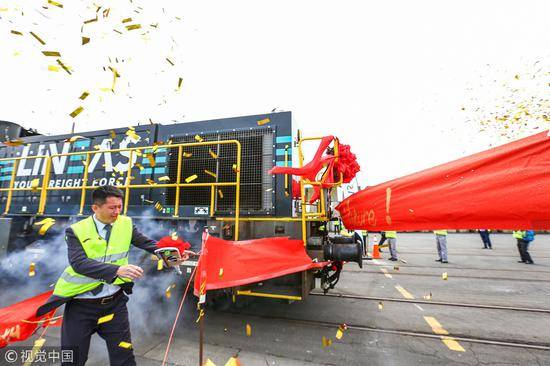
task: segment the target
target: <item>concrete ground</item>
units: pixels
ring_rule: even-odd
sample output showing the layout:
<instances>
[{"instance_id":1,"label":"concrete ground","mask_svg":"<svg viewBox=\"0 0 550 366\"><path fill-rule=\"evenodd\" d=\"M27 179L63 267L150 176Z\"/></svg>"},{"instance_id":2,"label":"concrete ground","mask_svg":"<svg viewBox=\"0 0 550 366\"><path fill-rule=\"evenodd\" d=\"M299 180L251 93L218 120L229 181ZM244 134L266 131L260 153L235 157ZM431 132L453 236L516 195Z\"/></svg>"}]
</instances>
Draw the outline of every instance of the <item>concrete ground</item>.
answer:
<instances>
[{"instance_id":1,"label":"concrete ground","mask_svg":"<svg viewBox=\"0 0 550 366\"><path fill-rule=\"evenodd\" d=\"M550 351L508 346L474 343L459 338L472 338L519 344L550 346L550 312L523 311L385 301L312 296L303 302L288 303L260 299L239 310L217 311L206 309L204 354L217 365L224 365L229 357L237 355L243 366L260 365L550 365ZM520 264L515 242L510 234L492 234L493 250L482 249L480 237L474 234L450 234L448 238L449 264L436 263L435 237L430 234L398 234L398 257L407 263L382 260L366 261L362 270L355 264L348 264L334 293L398 299L404 299L543 309L550 310L550 235L538 235L530 248L535 265ZM138 365L161 365L175 312L173 307L164 311L165 324L156 323L146 332L133 326L133 343ZM198 365L198 328L195 323L196 313L193 301L186 301L168 357L169 365ZM106 349L101 339L94 335L88 365L108 365ZM339 341L335 337L338 326L295 322L295 320L321 321L334 324L342 323L370 328L361 330L348 329ZM48 331L46 345L59 345L59 327ZM446 339L420 337L414 334L404 335L392 331L414 332L428 335L448 333ZM322 336L332 339L332 345L323 348ZM140 311L130 306L131 321ZM249 338L244 330L248 323L253 333ZM178 295L171 297L174 307L179 301ZM446 281L441 277L445 271L449 277ZM388 258L387 250L382 256Z\"/></svg>"}]
</instances>

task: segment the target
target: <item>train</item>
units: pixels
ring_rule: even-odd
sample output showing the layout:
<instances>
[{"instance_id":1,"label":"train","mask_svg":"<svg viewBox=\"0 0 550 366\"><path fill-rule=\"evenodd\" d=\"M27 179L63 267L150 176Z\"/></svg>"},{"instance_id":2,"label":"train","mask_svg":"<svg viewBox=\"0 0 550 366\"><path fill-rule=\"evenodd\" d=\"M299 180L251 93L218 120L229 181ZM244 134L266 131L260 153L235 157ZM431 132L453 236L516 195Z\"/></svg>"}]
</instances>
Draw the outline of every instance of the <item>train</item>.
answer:
<instances>
[{"instance_id":1,"label":"train","mask_svg":"<svg viewBox=\"0 0 550 366\"><path fill-rule=\"evenodd\" d=\"M231 298L246 296L265 297L293 301L304 300L317 286L327 291L336 286L344 262L355 262L362 266L363 244L355 236L341 235L337 212L333 209L338 202L337 186L323 189L323 196L314 204L308 204L315 182L301 181L305 188L299 196L292 191L298 177L270 174L270 169L276 166L301 166L304 161L303 143L315 143L320 138L302 138L300 130L293 128L292 112L271 113L164 125L159 123L62 135L44 135L11 122L0 121L0 176L0 257L31 248L36 241L52 233L62 233L64 228L90 214L91 191L95 187L107 184L118 186L125 192L124 214L129 216L154 239L172 231L191 244L191 250L200 252L203 230L226 240L243 240L284 236L303 240L306 251L312 259L332 261L332 265L322 269L304 271L245 286L221 290L212 296ZM50 233L39 232L44 219L56 221ZM191 258L183 264L184 274L191 274L197 259Z\"/></svg>"}]
</instances>

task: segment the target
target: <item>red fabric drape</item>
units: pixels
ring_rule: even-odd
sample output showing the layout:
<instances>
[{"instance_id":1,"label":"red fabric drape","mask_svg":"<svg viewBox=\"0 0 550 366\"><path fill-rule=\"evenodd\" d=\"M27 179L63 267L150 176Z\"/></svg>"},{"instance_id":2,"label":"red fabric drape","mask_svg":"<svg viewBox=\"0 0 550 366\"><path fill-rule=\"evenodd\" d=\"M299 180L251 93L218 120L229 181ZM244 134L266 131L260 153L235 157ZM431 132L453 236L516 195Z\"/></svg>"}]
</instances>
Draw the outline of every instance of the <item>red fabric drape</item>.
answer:
<instances>
[{"instance_id":1,"label":"red fabric drape","mask_svg":"<svg viewBox=\"0 0 550 366\"><path fill-rule=\"evenodd\" d=\"M410 231L415 230L446 229L550 229L550 138L546 131L523 139L381 184L367 188L349 197L337 206L346 228L350 229Z\"/></svg>"},{"instance_id":2,"label":"red fabric drape","mask_svg":"<svg viewBox=\"0 0 550 366\"><path fill-rule=\"evenodd\" d=\"M11 343L25 340L31 336L36 330L40 324L41 320L48 319L52 317L55 311L51 312L39 317L35 316L36 311L39 306L43 305L53 292L52 290L22 301L4 308L0 309L0 349Z\"/></svg>"},{"instance_id":3,"label":"red fabric drape","mask_svg":"<svg viewBox=\"0 0 550 366\"><path fill-rule=\"evenodd\" d=\"M302 240L292 240L287 237L278 237L239 241L227 241L208 235L203 242L203 247L197 270L197 277L194 282L194 293L198 296L200 285L206 277L206 291L244 285L314 268L320 268L327 264L326 262L320 263L313 262L306 252Z\"/></svg>"}]
</instances>

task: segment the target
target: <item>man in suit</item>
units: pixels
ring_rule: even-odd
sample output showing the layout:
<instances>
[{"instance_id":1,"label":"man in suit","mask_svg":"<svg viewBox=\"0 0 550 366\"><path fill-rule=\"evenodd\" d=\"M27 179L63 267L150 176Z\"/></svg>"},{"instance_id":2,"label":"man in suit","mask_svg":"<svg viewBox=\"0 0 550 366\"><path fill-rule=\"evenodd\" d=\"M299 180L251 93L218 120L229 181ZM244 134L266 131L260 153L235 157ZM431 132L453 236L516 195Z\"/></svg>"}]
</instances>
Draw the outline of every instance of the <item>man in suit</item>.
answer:
<instances>
[{"instance_id":1,"label":"man in suit","mask_svg":"<svg viewBox=\"0 0 550 366\"><path fill-rule=\"evenodd\" d=\"M56 283L52 297L38 310L37 315L44 314L56 307L65 304L61 336L61 350L73 350L73 362L64 362L63 365L84 365L87 359L91 335L97 332L106 342L111 365L136 365L132 347L128 313L126 305L128 298L125 294L132 294L133 280L141 278L144 273L141 267L128 263L130 244L152 253L157 249L155 241L140 233L130 218L120 214L123 206L123 192L114 186L100 186L92 192L92 209L94 214L66 228L66 239L70 266L66 268ZM171 265L180 264L182 260Z\"/></svg>"}]
</instances>

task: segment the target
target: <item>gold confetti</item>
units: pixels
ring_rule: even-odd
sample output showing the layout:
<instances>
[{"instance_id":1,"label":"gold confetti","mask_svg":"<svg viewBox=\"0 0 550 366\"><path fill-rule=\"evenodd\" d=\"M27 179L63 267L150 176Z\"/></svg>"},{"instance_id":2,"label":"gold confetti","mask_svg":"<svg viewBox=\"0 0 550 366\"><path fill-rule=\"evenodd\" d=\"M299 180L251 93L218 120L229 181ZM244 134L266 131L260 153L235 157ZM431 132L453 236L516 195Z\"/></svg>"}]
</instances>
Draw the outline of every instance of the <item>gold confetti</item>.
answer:
<instances>
[{"instance_id":1,"label":"gold confetti","mask_svg":"<svg viewBox=\"0 0 550 366\"><path fill-rule=\"evenodd\" d=\"M270 122L270 119L268 118L264 118L266 119L259 120L257 121L257 125L260 126L264 125Z\"/></svg>"},{"instance_id":2,"label":"gold confetti","mask_svg":"<svg viewBox=\"0 0 550 366\"><path fill-rule=\"evenodd\" d=\"M383 303L381 300L378 304L378 309L381 310L383 309Z\"/></svg>"},{"instance_id":3,"label":"gold confetti","mask_svg":"<svg viewBox=\"0 0 550 366\"><path fill-rule=\"evenodd\" d=\"M521 75L517 74L513 77L517 80L521 79L520 78L520 76Z\"/></svg>"},{"instance_id":4,"label":"gold confetti","mask_svg":"<svg viewBox=\"0 0 550 366\"><path fill-rule=\"evenodd\" d=\"M56 60L56 61L61 67L62 68L70 75L71 75L71 73L68 67L59 59Z\"/></svg>"},{"instance_id":5,"label":"gold confetti","mask_svg":"<svg viewBox=\"0 0 550 366\"><path fill-rule=\"evenodd\" d=\"M31 180L31 189L34 191L36 191L38 188L40 184L40 179L38 178L36 178Z\"/></svg>"},{"instance_id":6,"label":"gold confetti","mask_svg":"<svg viewBox=\"0 0 550 366\"><path fill-rule=\"evenodd\" d=\"M217 159L218 157L218 156L215 152L210 149L209 148L209 152L210 156L214 159Z\"/></svg>"},{"instance_id":7,"label":"gold confetti","mask_svg":"<svg viewBox=\"0 0 550 366\"><path fill-rule=\"evenodd\" d=\"M337 332L336 333L336 339L340 340L343 337L344 333L347 329L347 325L345 324L341 324L338 328Z\"/></svg>"},{"instance_id":8,"label":"gold confetti","mask_svg":"<svg viewBox=\"0 0 550 366\"><path fill-rule=\"evenodd\" d=\"M134 140L138 141L142 139L141 138L134 130L135 129L128 129L125 134Z\"/></svg>"},{"instance_id":9,"label":"gold confetti","mask_svg":"<svg viewBox=\"0 0 550 366\"><path fill-rule=\"evenodd\" d=\"M119 347L123 348L128 349L132 348L132 344L127 342L122 341L119 343Z\"/></svg>"},{"instance_id":10,"label":"gold confetti","mask_svg":"<svg viewBox=\"0 0 550 366\"><path fill-rule=\"evenodd\" d=\"M157 271L159 271L163 270L163 260L158 260L157 265Z\"/></svg>"},{"instance_id":11,"label":"gold confetti","mask_svg":"<svg viewBox=\"0 0 550 366\"><path fill-rule=\"evenodd\" d=\"M141 172L144 168L141 164L136 162L134 165L134 166L138 167Z\"/></svg>"},{"instance_id":12,"label":"gold confetti","mask_svg":"<svg viewBox=\"0 0 550 366\"><path fill-rule=\"evenodd\" d=\"M154 180L147 178L146 177L146 182L150 185L156 185L156 182Z\"/></svg>"},{"instance_id":13,"label":"gold confetti","mask_svg":"<svg viewBox=\"0 0 550 366\"><path fill-rule=\"evenodd\" d=\"M171 291L176 285L174 284L169 285L166 289L165 292L165 294L166 298L170 298L171 296Z\"/></svg>"},{"instance_id":14,"label":"gold confetti","mask_svg":"<svg viewBox=\"0 0 550 366\"><path fill-rule=\"evenodd\" d=\"M154 154L156 153L158 149L158 145L153 145L152 149L152 153Z\"/></svg>"},{"instance_id":15,"label":"gold confetti","mask_svg":"<svg viewBox=\"0 0 550 366\"><path fill-rule=\"evenodd\" d=\"M22 146L20 145L24 144L24 141L20 139L11 139L13 140L8 140L3 142L3 144L4 144L11 147Z\"/></svg>"},{"instance_id":16,"label":"gold confetti","mask_svg":"<svg viewBox=\"0 0 550 366\"><path fill-rule=\"evenodd\" d=\"M132 18L126 18L122 20L122 23L127 23L132 21Z\"/></svg>"},{"instance_id":17,"label":"gold confetti","mask_svg":"<svg viewBox=\"0 0 550 366\"><path fill-rule=\"evenodd\" d=\"M224 270L222 269L224 268L220 268L219 270L219 274L218 274L220 278L222 278Z\"/></svg>"},{"instance_id":18,"label":"gold confetti","mask_svg":"<svg viewBox=\"0 0 550 366\"><path fill-rule=\"evenodd\" d=\"M38 35L31 31L30 34L43 45L47 44L46 43L46 42L41 39Z\"/></svg>"},{"instance_id":19,"label":"gold confetti","mask_svg":"<svg viewBox=\"0 0 550 366\"><path fill-rule=\"evenodd\" d=\"M182 153L183 157L188 158L192 156L192 153L188 153L184 152Z\"/></svg>"},{"instance_id":20,"label":"gold confetti","mask_svg":"<svg viewBox=\"0 0 550 366\"><path fill-rule=\"evenodd\" d=\"M98 145L94 145L93 148L96 150L100 150L101 149L101 145L97 144Z\"/></svg>"},{"instance_id":21,"label":"gold confetti","mask_svg":"<svg viewBox=\"0 0 550 366\"><path fill-rule=\"evenodd\" d=\"M232 170L236 173L240 171L237 167L237 164L233 164L232 166Z\"/></svg>"},{"instance_id":22,"label":"gold confetti","mask_svg":"<svg viewBox=\"0 0 550 366\"><path fill-rule=\"evenodd\" d=\"M392 268L396 271L399 271L399 266L395 266Z\"/></svg>"},{"instance_id":23,"label":"gold confetti","mask_svg":"<svg viewBox=\"0 0 550 366\"><path fill-rule=\"evenodd\" d=\"M423 298L426 300L431 300L432 296L432 295L431 291L428 295L424 295Z\"/></svg>"},{"instance_id":24,"label":"gold confetti","mask_svg":"<svg viewBox=\"0 0 550 366\"><path fill-rule=\"evenodd\" d=\"M157 181L161 182L170 181L170 177L168 176L163 176L157 179L159 180Z\"/></svg>"},{"instance_id":25,"label":"gold confetti","mask_svg":"<svg viewBox=\"0 0 550 366\"><path fill-rule=\"evenodd\" d=\"M108 16L110 12L110 8L108 8L103 11L103 16L104 18L108 17Z\"/></svg>"},{"instance_id":26,"label":"gold confetti","mask_svg":"<svg viewBox=\"0 0 550 366\"><path fill-rule=\"evenodd\" d=\"M96 22L98 19L97 14L96 17L88 20L84 21L84 24L89 24L93 22Z\"/></svg>"},{"instance_id":27,"label":"gold confetti","mask_svg":"<svg viewBox=\"0 0 550 366\"><path fill-rule=\"evenodd\" d=\"M89 96L89 92L85 91L84 91L80 97L78 98L82 100L83 100L87 98Z\"/></svg>"},{"instance_id":28,"label":"gold confetti","mask_svg":"<svg viewBox=\"0 0 550 366\"><path fill-rule=\"evenodd\" d=\"M220 189L218 189L218 194L220 199L223 199L224 196L222 190Z\"/></svg>"},{"instance_id":29,"label":"gold confetti","mask_svg":"<svg viewBox=\"0 0 550 366\"><path fill-rule=\"evenodd\" d=\"M252 334L252 329L250 324L246 324L246 334L249 338Z\"/></svg>"},{"instance_id":30,"label":"gold confetti","mask_svg":"<svg viewBox=\"0 0 550 366\"><path fill-rule=\"evenodd\" d=\"M154 206L157 211L161 212L163 209L162 203L161 205L159 202L156 202Z\"/></svg>"},{"instance_id":31,"label":"gold confetti","mask_svg":"<svg viewBox=\"0 0 550 366\"><path fill-rule=\"evenodd\" d=\"M114 314L110 314L99 318L97 322L98 325L101 324L111 321L114 317Z\"/></svg>"},{"instance_id":32,"label":"gold confetti","mask_svg":"<svg viewBox=\"0 0 550 366\"><path fill-rule=\"evenodd\" d=\"M15 30L11 30L11 33L17 35L22 35L20 36L24 35L20 32Z\"/></svg>"},{"instance_id":33,"label":"gold confetti","mask_svg":"<svg viewBox=\"0 0 550 366\"><path fill-rule=\"evenodd\" d=\"M443 272L445 273L442 273L442 278L443 280L447 280L448 279L448 275L447 272Z\"/></svg>"},{"instance_id":34,"label":"gold confetti","mask_svg":"<svg viewBox=\"0 0 550 366\"><path fill-rule=\"evenodd\" d=\"M151 167L155 167L156 163L154 156L150 154L149 154L145 157L147 158L149 162Z\"/></svg>"},{"instance_id":35,"label":"gold confetti","mask_svg":"<svg viewBox=\"0 0 550 366\"><path fill-rule=\"evenodd\" d=\"M52 5L56 6L60 8L63 8L63 5L57 2L52 0L48 0L48 3Z\"/></svg>"},{"instance_id":36,"label":"gold confetti","mask_svg":"<svg viewBox=\"0 0 550 366\"><path fill-rule=\"evenodd\" d=\"M82 36L82 45L84 45L88 43L89 43L90 39L91 38Z\"/></svg>"},{"instance_id":37,"label":"gold confetti","mask_svg":"<svg viewBox=\"0 0 550 366\"><path fill-rule=\"evenodd\" d=\"M201 136L197 135L195 135L194 139L198 142L203 142L203 138Z\"/></svg>"},{"instance_id":38,"label":"gold confetti","mask_svg":"<svg viewBox=\"0 0 550 366\"><path fill-rule=\"evenodd\" d=\"M126 28L128 31L139 29L141 28L141 24L134 24L132 25L127 25Z\"/></svg>"},{"instance_id":39,"label":"gold confetti","mask_svg":"<svg viewBox=\"0 0 550 366\"><path fill-rule=\"evenodd\" d=\"M178 80L178 84L177 86L178 90L180 90L182 85L183 79L180 77Z\"/></svg>"},{"instance_id":40,"label":"gold confetti","mask_svg":"<svg viewBox=\"0 0 550 366\"><path fill-rule=\"evenodd\" d=\"M332 342L332 340L327 338L324 335L322 338L322 342L323 348L325 348L331 346Z\"/></svg>"},{"instance_id":41,"label":"gold confetti","mask_svg":"<svg viewBox=\"0 0 550 366\"><path fill-rule=\"evenodd\" d=\"M186 183L189 183L193 181L199 177L195 174L193 175L192 175L188 177L185 179Z\"/></svg>"},{"instance_id":42,"label":"gold confetti","mask_svg":"<svg viewBox=\"0 0 550 366\"><path fill-rule=\"evenodd\" d=\"M70 113L70 115L73 119L74 118L80 114L83 110L84 108L81 106L79 106L79 107L75 109L75 110Z\"/></svg>"},{"instance_id":43,"label":"gold confetti","mask_svg":"<svg viewBox=\"0 0 550 366\"><path fill-rule=\"evenodd\" d=\"M45 56L52 57L59 57L62 55L59 52L55 51L42 51L42 52Z\"/></svg>"},{"instance_id":44,"label":"gold confetti","mask_svg":"<svg viewBox=\"0 0 550 366\"><path fill-rule=\"evenodd\" d=\"M166 58L166 61L172 65L173 67L174 65L174 63L168 58Z\"/></svg>"},{"instance_id":45,"label":"gold confetti","mask_svg":"<svg viewBox=\"0 0 550 366\"><path fill-rule=\"evenodd\" d=\"M205 169L204 172L209 175L213 177L215 179L217 179L217 175L215 173Z\"/></svg>"},{"instance_id":46,"label":"gold confetti","mask_svg":"<svg viewBox=\"0 0 550 366\"><path fill-rule=\"evenodd\" d=\"M35 276L36 272L35 271L35 263L33 262L31 262L29 267L28 276L31 277Z\"/></svg>"}]
</instances>

